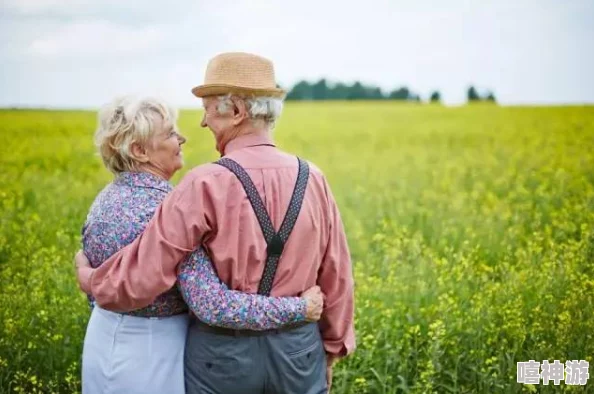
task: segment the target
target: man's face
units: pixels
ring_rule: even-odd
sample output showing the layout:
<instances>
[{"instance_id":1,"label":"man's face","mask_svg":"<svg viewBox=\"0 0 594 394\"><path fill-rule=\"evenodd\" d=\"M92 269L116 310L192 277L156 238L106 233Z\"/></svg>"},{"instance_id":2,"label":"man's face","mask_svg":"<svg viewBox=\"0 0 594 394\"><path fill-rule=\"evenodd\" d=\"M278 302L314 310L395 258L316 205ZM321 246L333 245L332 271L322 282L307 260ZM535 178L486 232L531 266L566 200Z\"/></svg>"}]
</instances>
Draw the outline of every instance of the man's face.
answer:
<instances>
[{"instance_id":1,"label":"man's face","mask_svg":"<svg viewBox=\"0 0 594 394\"><path fill-rule=\"evenodd\" d=\"M233 114L231 113L220 114L217 110L217 106L219 102L218 98L214 97L205 97L201 100L203 101L204 113L201 123L201 127L208 127L212 132L215 138L217 150L222 153L223 146L222 145L226 140L226 134L232 131L234 125L233 120Z\"/></svg>"}]
</instances>

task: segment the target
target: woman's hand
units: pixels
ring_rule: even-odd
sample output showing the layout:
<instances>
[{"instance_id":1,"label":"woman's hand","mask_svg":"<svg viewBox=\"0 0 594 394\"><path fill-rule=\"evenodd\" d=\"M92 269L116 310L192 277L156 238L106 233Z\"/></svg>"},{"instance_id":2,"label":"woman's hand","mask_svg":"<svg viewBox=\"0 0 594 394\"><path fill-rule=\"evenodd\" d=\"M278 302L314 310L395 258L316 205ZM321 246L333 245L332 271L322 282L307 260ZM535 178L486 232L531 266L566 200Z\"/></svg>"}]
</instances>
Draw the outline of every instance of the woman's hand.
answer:
<instances>
[{"instance_id":1,"label":"woman's hand","mask_svg":"<svg viewBox=\"0 0 594 394\"><path fill-rule=\"evenodd\" d=\"M321 316L323 310L324 302L324 296L319 286L314 286L303 292L301 296L306 300L307 307L306 314L306 320L311 322L315 322L319 320Z\"/></svg>"}]
</instances>

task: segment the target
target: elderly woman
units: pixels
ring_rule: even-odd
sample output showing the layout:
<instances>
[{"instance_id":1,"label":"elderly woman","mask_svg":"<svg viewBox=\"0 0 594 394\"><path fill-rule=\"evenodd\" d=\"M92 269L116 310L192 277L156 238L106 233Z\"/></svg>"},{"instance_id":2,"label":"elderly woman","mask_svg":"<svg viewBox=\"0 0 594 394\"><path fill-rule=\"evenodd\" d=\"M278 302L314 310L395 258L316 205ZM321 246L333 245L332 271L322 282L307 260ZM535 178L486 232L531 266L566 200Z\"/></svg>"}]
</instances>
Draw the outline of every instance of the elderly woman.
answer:
<instances>
[{"instance_id":1,"label":"elderly woman","mask_svg":"<svg viewBox=\"0 0 594 394\"><path fill-rule=\"evenodd\" d=\"M200 247L184 261L179 268L178 285L157 297L148 307L126 313L111 312L95 305L91 297L92 311L84 342L82 372L83 393L184 393L183 359L188 323L188 309L200 320L210 325L238 329L264 330L305 321L319 320L322 308L322 297L318 287L307 290L302 297L275 298L230 291L218 278L204 250ZM179 134L176 125L176 112L160 101L151 99L137 100L128 97L111 102L100 111L96 142L105 166L115 174L115 180L102 190L93 203L83 229L83 244L85 253L93 267L97 267L114 253L132 241L141 233L172 186L168 181L183 165L182 148L185 138Z\"/></svg>"}]
</instances>

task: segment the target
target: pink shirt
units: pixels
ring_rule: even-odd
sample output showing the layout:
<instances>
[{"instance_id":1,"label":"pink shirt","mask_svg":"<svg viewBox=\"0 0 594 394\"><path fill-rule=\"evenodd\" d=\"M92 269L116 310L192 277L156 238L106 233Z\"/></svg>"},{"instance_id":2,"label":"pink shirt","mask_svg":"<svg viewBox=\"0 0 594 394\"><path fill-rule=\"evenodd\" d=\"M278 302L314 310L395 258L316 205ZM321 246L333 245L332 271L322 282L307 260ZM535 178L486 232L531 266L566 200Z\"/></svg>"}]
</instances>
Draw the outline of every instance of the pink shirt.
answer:
<instances>
[{"instance_id":1,"label":"pink shirt","mask_svg":"<svg viewBox=\"0 0 594 394\"><path fill-rule=\"evenodd\" d=\"M82 288L90 292L100 306L114 310L132 310L147 306L160 294L172 287L176 281L177 267L184 257L202 244L208 252L220 278L233 290L256 293L266 259L266 243L255 214L239 181L233 173L221 166L210 163L192 169L165 199L144 231L137 239L109 258L98 269L84 268L78 271ZM326 296L323 315L319 323L326 351L332 355L344 356L355 348L354 321L354 293L351 261L343 226L337 206L328 184L320 170L310 164L310 175L301 211L281 257L273 284L271 296L295 296L314 285L319 285ZM255 185L277 230L282 223L294 188L298 170L296 158L277 149L269 137L252 135L237 138L226 146L225 155L244 167Z\"/></svg>"}]
</instances>

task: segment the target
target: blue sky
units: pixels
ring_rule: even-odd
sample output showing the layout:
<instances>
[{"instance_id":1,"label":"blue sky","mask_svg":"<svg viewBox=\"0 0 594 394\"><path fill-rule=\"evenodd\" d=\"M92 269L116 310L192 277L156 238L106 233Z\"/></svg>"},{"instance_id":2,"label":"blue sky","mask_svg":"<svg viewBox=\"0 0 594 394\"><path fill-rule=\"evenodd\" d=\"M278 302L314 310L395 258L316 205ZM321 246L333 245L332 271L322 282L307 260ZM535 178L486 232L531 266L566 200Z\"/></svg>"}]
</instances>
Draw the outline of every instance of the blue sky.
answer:
<instances>
[{"instance_id":1,"label":"blue sky","mask_svg":"<svg viewBox=\"0 0 594 394\"><path fill-rule=\"evenodd\" d=\"M357 80L389 90L405 85L426 99L433 89L440 90L446 104L464 103L466 88L472 83L480 89L492 89L502 104L537 104L594 103L594 0L520 0L364 1L304 0L293 2L246 0L189 1L109 0L3 0L0 9L0 106L27 106L96 108L118 94L159 95L179 107L196 107L201 104L190 93L191 87L201 83L208 58L224 51L246 51L260 54L274 60L279 84L289 87L302 78L312 81L322 78L350 83Z\"/></svg>"}]
</instances>

